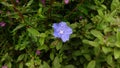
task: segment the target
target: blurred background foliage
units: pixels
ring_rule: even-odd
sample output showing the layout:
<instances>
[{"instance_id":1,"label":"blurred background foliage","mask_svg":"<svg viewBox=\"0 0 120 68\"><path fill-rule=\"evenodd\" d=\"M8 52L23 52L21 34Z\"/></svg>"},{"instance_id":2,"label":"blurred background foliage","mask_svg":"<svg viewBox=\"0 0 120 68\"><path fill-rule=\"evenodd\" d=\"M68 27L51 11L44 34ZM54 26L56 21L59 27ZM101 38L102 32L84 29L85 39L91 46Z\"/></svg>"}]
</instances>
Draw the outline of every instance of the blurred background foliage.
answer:
<instances>
[{"instance_id":1,"label":"blurred background foliage","mask_svg":"<svg viewBox=\"0 0 120 68\"><path fill-rule=\"evenodd\" d=\"M0 22L5 22L6 24L4 27L0 27L0 67L5 66L9 68L120 68L120 1L118 0L69 0L69 3L67 4L62 0L0 0ZM71 35L70 40L64 43L61 40L54 37L53 34L52 23L56 23L61 21L65 21L73 30L73 34ZM36 50L40 50L40 55L36 54Z\"/></svg>"}]
</instances>

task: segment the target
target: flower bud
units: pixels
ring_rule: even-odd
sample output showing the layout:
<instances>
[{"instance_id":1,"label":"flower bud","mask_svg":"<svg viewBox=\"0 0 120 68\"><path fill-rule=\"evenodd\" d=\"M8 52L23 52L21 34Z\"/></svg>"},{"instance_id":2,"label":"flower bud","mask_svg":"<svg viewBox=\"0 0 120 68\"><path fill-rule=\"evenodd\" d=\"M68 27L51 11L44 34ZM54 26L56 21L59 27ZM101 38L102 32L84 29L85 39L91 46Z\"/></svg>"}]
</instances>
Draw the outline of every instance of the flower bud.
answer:
<instances>
[{"instance_id":1,"label":"flower bud","mask_svg":"<svg viewBox=\"0 0 120 68\"><path fill-rule=\"evenodd\" d=\"M3 68L9 68L5 65L3 66L1 67Z\"/></svg>"},{"instance_id":2,"label":"flower bud","mask_svg":"<svg viewBox=\"0 0 120 68\"><path fill-rule=\"evenodd\" d=\"M41 51L40 53L40 50L36 50L36 54L39 55L40 55Z\"/></svg>"},{"instance_id":3,"label":"flower bud","mask_svg":"<svg viewBox=\"0 0 120 68\"><path fill-rule=\"evenodd\" d=\"M64 0L64 3L67 4L69 3L69 0Z\"/></svg>"},{"instance_id":4,"label":"flower bud","mask_svg":"<svg viewBox=\"0 0 120 68\"><path fill-rule=\"evenodd\" d=\"M0 26L3 27L7 24L4 22L0 22Z\"/></svg>"}]
</instances>

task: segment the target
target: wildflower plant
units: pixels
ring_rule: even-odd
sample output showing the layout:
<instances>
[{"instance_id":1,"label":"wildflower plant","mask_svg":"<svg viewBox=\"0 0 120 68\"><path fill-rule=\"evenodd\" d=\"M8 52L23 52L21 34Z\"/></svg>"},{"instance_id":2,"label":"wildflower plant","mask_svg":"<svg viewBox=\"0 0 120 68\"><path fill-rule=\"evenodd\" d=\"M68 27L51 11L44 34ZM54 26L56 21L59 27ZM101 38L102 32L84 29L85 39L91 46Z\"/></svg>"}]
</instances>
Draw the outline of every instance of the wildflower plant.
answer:
<instances>
[{"instance_id":1,"label":"wildflower plant","mask_svg":"<svg viewBox=\"0 0 120 68\"><path fill-rule=\"evenodd\" d=\"M120 6L120 1L118 0L0 0L0 68L120 68ZM68 24L67 22L69 22L69 26ZM57 39L62 39L60 40Z\"/></svg>"}]
</instances>

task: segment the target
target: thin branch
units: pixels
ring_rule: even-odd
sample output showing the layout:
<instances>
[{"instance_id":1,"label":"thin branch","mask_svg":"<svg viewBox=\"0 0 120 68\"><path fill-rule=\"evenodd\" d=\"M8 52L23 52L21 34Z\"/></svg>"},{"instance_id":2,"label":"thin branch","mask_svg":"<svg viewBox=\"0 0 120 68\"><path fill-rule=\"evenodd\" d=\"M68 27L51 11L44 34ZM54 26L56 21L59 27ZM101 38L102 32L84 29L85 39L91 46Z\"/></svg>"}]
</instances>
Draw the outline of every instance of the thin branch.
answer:
<instances>
[{"instance_id":1,"label":"thin branch","mask_svg":"<svg viewBox=\"0 0 120 68\"><path fill-rule=\"evenodd\" d=\"M71 12L67 15L63 17L66 18L70 16L78 7L79 6L85 1L83 0L81 0L81 1Z\"/></svg>"},{"instance_id":2,"label":"thin branch","mask_svg":"<svg viewBox=\"0 0 120 68\"><path fill-rule=\"evenodd\" d=\"M16 8L16 2L15 4L14 0L11 0L11 2L14 6L13 7L14 11L17 12L21 19L25 21L24 18L24 17L20 11Z\"/></svg>"}]
</instances>

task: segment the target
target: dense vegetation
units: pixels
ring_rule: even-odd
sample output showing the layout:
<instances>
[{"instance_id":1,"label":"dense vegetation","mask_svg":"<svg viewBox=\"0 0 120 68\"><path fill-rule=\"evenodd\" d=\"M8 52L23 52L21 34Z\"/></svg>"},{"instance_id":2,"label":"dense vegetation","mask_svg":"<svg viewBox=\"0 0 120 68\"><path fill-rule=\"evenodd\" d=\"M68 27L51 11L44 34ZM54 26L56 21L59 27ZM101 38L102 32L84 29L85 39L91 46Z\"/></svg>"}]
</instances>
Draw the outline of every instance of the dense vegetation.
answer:
<instances>
[{"instance_id":1,"label":"dense vegetation","mask_svg":"<svg viewBox=\"0 0 120 68\"><path fill-rule=\"evenodd\" d=\"M67 0L54 0L0 0L0 67L5 68L120 68L120 1L118 0ZM72 33L68 41L64 42L59 38L54 37L53 33L54 33L53 27L52 27L54 23L58 23L60 22L64 22L72 29Z\"/></svg>"}]
</instances>

